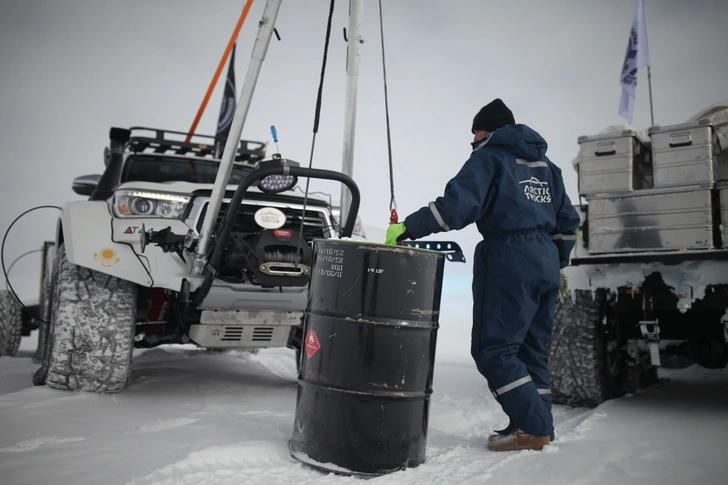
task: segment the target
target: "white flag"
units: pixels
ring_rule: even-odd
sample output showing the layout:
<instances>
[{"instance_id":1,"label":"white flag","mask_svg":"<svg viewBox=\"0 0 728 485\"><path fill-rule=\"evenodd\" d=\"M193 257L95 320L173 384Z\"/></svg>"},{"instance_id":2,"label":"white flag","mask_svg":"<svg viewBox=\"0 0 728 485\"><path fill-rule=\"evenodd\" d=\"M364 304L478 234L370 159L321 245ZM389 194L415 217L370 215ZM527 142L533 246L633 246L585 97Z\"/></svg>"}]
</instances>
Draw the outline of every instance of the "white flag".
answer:
<instances>
[{"instance_id":1,"label":"white flag","mask_svg":"<svg viewBox=\"0 0 728 485\"><path fill-rule=\"evenodd\" d=\"M630 34L621 76L622 93L620 102L619 115L627 119L631 125L633 116L633 110L636 96L637 76L638 69L651 66L649 53L643 0L639 0Z\"/></svg>"}]
</instances>

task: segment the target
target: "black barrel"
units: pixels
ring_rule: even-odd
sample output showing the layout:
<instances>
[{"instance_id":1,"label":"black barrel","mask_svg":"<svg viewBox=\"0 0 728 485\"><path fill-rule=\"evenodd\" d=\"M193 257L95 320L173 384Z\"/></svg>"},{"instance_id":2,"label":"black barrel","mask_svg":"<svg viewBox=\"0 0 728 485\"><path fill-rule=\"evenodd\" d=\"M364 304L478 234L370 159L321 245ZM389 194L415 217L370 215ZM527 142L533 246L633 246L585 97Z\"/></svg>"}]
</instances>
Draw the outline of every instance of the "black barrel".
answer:
<instances>
[{"instance_id":1,"label":"black barrel","mask_svg":"<svg viewBox=\"0 0 728 485\"><path fill-rule=\"evenodd\" d=\"M290 446L292 456L306 464L332 472L377 475L416 466L424 462L438 323L445 255L437 252L406 247L343 241L322 241L314 242L314 260L304 323L304 339L298 379L298 392L293 434Z\"/></svg>"}]
</instances>

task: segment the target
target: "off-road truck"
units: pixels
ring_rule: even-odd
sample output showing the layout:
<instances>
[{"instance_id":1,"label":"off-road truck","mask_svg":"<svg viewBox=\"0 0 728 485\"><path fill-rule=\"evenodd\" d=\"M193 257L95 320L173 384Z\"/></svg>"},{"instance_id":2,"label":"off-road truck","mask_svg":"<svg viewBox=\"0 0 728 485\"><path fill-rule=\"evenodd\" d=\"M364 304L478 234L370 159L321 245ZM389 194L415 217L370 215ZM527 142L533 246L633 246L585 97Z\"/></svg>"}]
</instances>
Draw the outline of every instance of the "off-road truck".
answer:
<instances>
[{"instance_id":1,"label":"off-road truck","mask_svg":"<svg viewBox=\"0 0 728 485\"><path fill-rule=\"evenodd\" d=\"M53 243L45 245L40 309L38 358L42 363L33 382L59 389L110 392L120 392L130 380L132 350L172 343L191 343L210 349L274 347L290 347L300 352L302 325L312 260L311 241L317 238L351 237L357 220L359 193L352 179L337 172L302 168L278 155L265 162L265 144L242 140L235 154L220 211L213 214L210 201L220 162L215 156L215 138L195 135L188 142L186 133L136 127L128 129L112 128L105 156L106 169L102 175L82 176L73 181L73 191L89 199L64 203ZM292 191L298 176L337 180L350 189L353 198L345 225L329 201ZM196 254L204 218L216 218L208 252Z\"/></svg>"},{"instance_id":2,"label":"off-road truck","mask_svg":"<svg viewBox=\"0 0 728 485\"><path fill-rule=\"evenodd\" d=\"M646 134L629 129L579 138L578 171L582 218L577 244L569 271L573 293L558 302L550 354L552 396L555 403L595 406L604 401L648 386L657 380L657 367L666 362L693 362L708 368L724 368L728 362L728 184L728 163L724 138L720 137L711 119L705 118L678 125L651 127Z\"/></svg>"}]
</instances>

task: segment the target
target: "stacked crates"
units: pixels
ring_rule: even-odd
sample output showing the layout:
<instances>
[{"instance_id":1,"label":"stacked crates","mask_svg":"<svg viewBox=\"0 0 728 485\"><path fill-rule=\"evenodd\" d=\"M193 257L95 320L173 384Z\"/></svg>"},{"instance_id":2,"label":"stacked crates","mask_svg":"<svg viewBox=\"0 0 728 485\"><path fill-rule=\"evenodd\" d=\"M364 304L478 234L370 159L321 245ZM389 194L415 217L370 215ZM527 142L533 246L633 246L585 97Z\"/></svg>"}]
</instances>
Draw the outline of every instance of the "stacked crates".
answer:
<instances>
[{"instance_id":1,"label":"stacked crates","mask_svg":"<svg viewBox=\"0 0 728 485\"><path fill-rule=\"evenodd\" d=\"M728 248L728 182L722 181L717 184L718 199L720 210L720 227L723 249Z\"/></svg>"},{"instance_id":2,"label":"stacked crates","mask_svg":"<svg viewBox=\"0 0 728 485\"><path fill-rule=\"evenodd\" d=\"M720 158L720 146L712 124L707 119L691 123L662 127L658 126L648 129L652 144L652 152L654 163L654 185L661 188L680 187L692 185L712 188L717 181L728 179L727 168Z\"/></svg>"},{"instance_id":3,"label":"stacked crates","mask_svg":"<svg viewBox=\"0 0 728 485\"><path fill-rule=\"evenodd\" d=\"M579 159L579 193L588 199L602 195L625 193L649 188L653 186L652 176L651 157L649 147L641 141L633 130L624 130L623 132L579 137L578 141L580 146Z\"/></svg>"},{"instance_id":4,"label":"stacked crates","mask_svg":"<svg viewBox=\"0 0 728 485\"><path fill-rule=\"evenodd\" d=\"M593 254L622 252L709 249L726 246L728 242L728 184L721 181L728 181L728 164L720 155L720 146L710 120L701 120L693 123L649 128L650 144L643 143L633 131L579 137L579 192L588 202L588 251Z\"/></svg>"}]
</instances>

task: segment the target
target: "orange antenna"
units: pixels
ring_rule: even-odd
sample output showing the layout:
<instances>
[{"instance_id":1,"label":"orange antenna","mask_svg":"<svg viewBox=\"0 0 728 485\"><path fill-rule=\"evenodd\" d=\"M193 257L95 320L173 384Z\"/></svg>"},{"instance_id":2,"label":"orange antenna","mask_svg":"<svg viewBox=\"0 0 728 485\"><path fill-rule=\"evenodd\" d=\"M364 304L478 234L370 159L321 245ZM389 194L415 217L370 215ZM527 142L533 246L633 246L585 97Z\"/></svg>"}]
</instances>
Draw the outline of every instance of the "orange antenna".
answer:
<instances>
[{"instance_id":1,"label":"orange antenna","mask_svg":"<svg viewBox=\"0 0 728 485\"><path fill-rule=\"evenodd\" d=\"M232 35L222 57L215 73L197 113L195 118L185 140L186 142L190 142L191 138L195 131L208 102L214 88L225 65L227 59L235 43L241 28L253 3L253 0L247 0L247 1Z\"/></svg>"}]
</instances>

